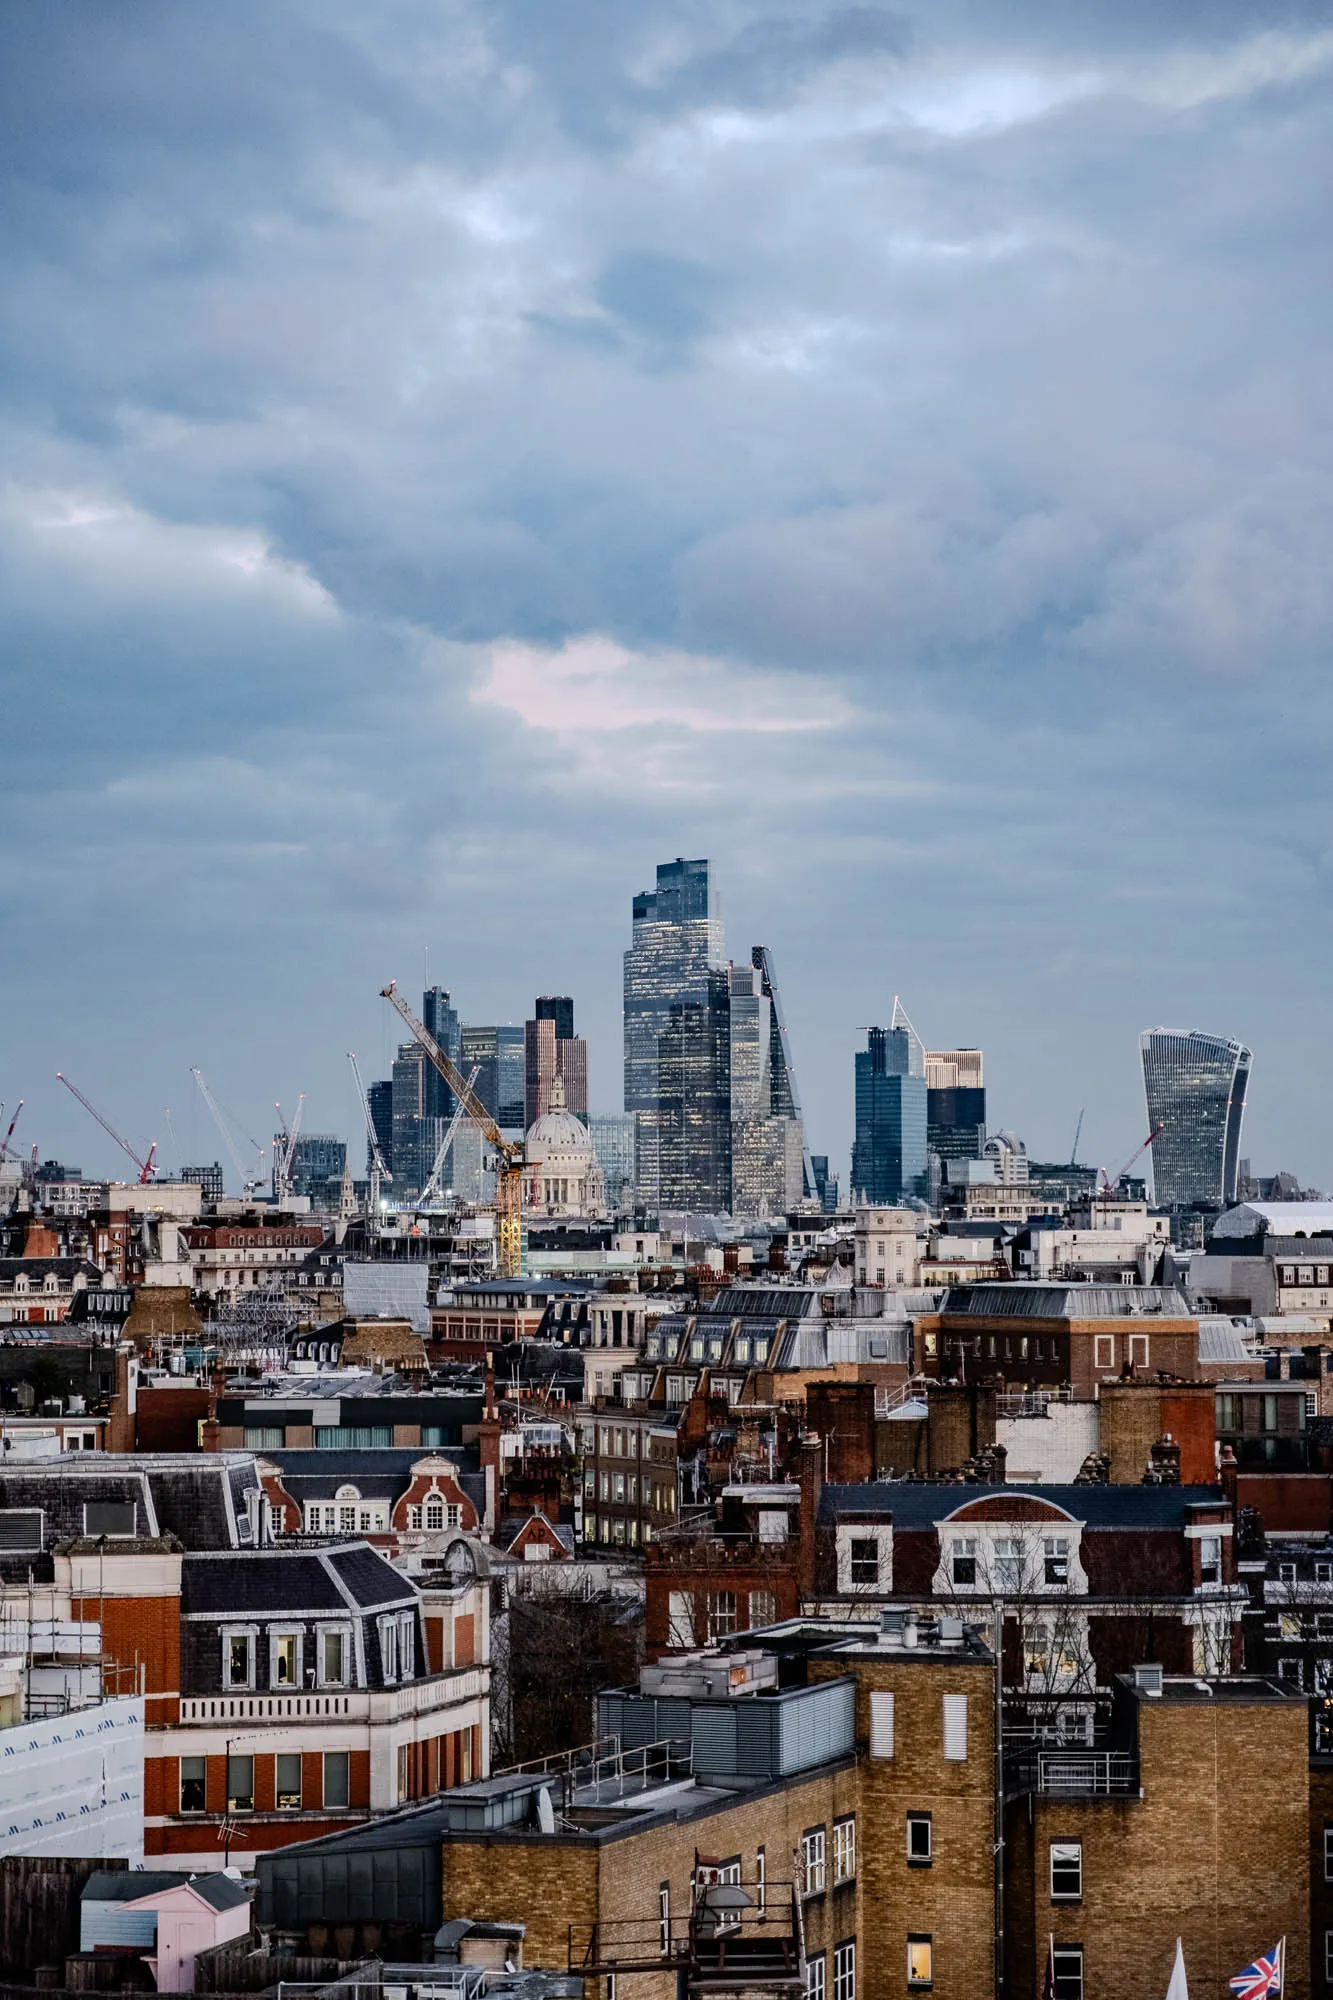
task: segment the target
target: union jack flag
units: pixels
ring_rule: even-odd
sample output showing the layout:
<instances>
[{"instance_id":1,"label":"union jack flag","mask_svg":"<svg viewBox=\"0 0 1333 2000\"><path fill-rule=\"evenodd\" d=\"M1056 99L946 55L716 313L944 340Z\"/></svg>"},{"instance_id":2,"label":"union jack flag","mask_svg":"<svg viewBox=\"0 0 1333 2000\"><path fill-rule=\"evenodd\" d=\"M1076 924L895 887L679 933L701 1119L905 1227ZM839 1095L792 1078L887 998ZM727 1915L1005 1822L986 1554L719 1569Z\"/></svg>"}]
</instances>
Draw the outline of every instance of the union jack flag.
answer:
<instances>
[{"instance_id":1,"label":"union jack flag","mask_svg":"<svg viewBox=\"0 0 1333 2000\"><path fill-rule=\"evenodd\" d=\"M1283 1983L1282 1956L1282 1944L1278 1943L1269 1954L1263 1955L1229 1982L1232 1992L1241 2000L1268 2000L1268 1996L1281 1996Z\"/></svg>"}]
</instances>

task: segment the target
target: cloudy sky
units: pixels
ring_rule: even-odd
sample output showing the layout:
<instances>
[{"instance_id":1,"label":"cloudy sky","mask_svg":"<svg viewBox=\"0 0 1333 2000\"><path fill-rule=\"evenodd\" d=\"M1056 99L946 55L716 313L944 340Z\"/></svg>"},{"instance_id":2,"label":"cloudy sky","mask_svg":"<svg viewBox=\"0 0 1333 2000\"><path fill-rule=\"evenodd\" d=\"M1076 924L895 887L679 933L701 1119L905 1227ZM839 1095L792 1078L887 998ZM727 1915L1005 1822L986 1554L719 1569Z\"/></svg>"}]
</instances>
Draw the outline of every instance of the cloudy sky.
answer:
<instances>
[{"instance_id":1,"label":"cloudy sky","mask_svg":"<svg viewBox=\"0 0 1333 2000\"><path fill-rule=\"evenodd\" d=\"M1135 1036L1158 1021L1244 1036L1257 1051L1246 1151L1333 1185L1328 1019L1333 475L1329 367L1333 24L1328 6L1229 0L933 0L929 7L786 0L136 0L52 0L0 14L0 120L6 159L0 299L1 1093L43 1149L106 1172L115 1156L53 1078L63 1068L133 1136L211 1158L218 1149L187 1072L196 1063L256 1135L304 1088L310 1126L350 1128L349 1046L375 1074L397 1038L378 986L441 979L470 1020L522 1019L536 991L571 991L590 1042L595 1108L619 1108L619 975L632 895L673 854L714 859L736 956L766 941L784 980L813 1148L845 1159L857 1032L902 999L928 1043L984 1046L993 1120L1062 1158L1085 1106L1083 1156L1115 1169L1145 1131Z\"/></svg>"}]
</instances>

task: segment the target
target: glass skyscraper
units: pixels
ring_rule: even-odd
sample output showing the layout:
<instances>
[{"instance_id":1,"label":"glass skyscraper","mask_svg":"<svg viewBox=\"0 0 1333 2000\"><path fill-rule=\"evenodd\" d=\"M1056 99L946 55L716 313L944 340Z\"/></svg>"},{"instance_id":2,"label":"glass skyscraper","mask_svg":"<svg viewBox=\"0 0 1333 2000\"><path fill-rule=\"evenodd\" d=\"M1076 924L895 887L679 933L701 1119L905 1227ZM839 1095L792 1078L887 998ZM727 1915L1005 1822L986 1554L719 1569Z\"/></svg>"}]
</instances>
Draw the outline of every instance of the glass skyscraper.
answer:
<instances>
[{"instance_id":1,"label":"glass skyscraper","mask_svg":"<svg viewBox=\"0 0 1333 2000\"><path fill-rule=\"evenodd\" d=\"M855 1055L855 1132L851 1176L853 1195L874 1204L894 1204L928 1194L927 1099L924 1052L919 1038L895 1001L894 1024L888 1029L873 1027L868 1031L868 1047Z\"/></svg>"},{"instance_id":2,"label":"glass skyscraper","mask_svg":"<svg viewBox=\"0 0 1333 2000\"><path fill-rule=\"evenodd\" d=\"M1243 1116L1252 1058L1250 1050L1241 1043L1197 1031L1174 1031L1158 1028L1141 1033L1140 1046L1149 1129L1157 1134L1150 1151L1155 1198L1158 1206L1229 1205L1235 1201Z\"/></svg>"},{"instance_id":3,"label":"glass skyscraper","mask_svg":"<svg viewBox=\"0 0 1333 2000\"><path fill-rule=\"evenodd\" d=\"M643 1208L680 1207L726 1209L730 1201L730 1032L723 923L708 861L679 859L657 867L656 888L633 897L633 941L624 956L624 1107L635 1118L637 1198ZM703 1094L697 1114L688 1108L685 1095L697 1086ZM721 1131L715 1107L724 1093L728 1106Z\"/></svg>"},{"instance_id":4,"label":"glass skyscraper","mask_svg":"<svg viewBox=\"0 0 1333 2000\"><path fill-rule=\"evenodd\" d=\"M502 1129L522 1128L525 1123L525 1040L523 1027L510 1025L478 1025L462 1027L460 1067L466 1076L474 1066L479 1072L474 1088L486 1108Z\"/></svg>"}]
</instances>

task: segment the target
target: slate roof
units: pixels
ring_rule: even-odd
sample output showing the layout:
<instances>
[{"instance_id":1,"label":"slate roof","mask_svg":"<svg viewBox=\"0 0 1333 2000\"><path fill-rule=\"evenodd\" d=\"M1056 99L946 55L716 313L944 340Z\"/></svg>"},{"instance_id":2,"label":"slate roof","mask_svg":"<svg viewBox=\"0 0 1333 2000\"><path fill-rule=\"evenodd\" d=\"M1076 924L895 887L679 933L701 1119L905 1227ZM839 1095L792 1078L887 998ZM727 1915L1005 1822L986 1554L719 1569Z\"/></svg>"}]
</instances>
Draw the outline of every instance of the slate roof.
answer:
<instances>
[{"instance_id":1,"label":"slate roof","mask_svg":"<svg viewBox=\"0 0 1333 2000\"><path fill-rule=\"evenodd\" d=\"M360 1609L416 1602L412 1586L382 1557L360 1541L318 1550L269 1550L187 1555L182 1566L182 1612L224 1616L245 1613L348 1612L348 1595Z\"/></svg>"},{"instance_id":2,"label":"slate roof","mask_svg":"<svg viewBox=\"0 0 1333 2000\"><path fill-rule=\"evenodd\" d=\"M283 1487L296 1499L332 1499L341 1485L354 1484L363 1498L397 1499L409 1486L412 1467L424 1458L442 1456L462 1471L476 1468L479 1448L472 1445L374 1449L362 1451L278 1450L265 1451L262 1456L281 1470Z\"/></svg>"},{"instance_id":3,"label":"slate roof","mask_svg":"<svg viewBox=\"0 0 1333 2000\"><path fill-rule=\"evenodd\" d=\"M82 1901L130 1903L187 1886L215 1909L222 1910L247 1904L250 1899L240 1882L220 1871L192 1875L182 1872L141 1870L137 1871L97 1871L89 1877L82 1892Z\"/></svg>"},{"instance_id":4,"label":"slate roof","mask_svg":"<svg viewBox=\"0 0 1333 2000\"><path fill-rule=\"evenodd\" d=\"M945 1315L1059 1319L1178 1318L1188 1320L1195 1317L1184 1296L1173 1288L1093 1284L1001 1282L949 1288L941 1309Z\"/></svg>"},{"instance_id":5,"label":"slate roof","mask_svg":"<svg viewBox=\"0 0 1333 2000\"><path fill-rule=\"evenodd\" d=\"M892 1518L895 1527L910 1531L929 1528L965 1506L985 1499L1022 1497L1049 1502L1094 1529L1159 1529L1183 1527L1192 1505L1215 1505L1226 1498L1219 1486L1042 1485L1032 1486L903 1481L871 1481L860 1485L825 1485L821 1491L819 1520L832 1525L844 1514L877 1514Z\"/></svg>"}]
</instances>

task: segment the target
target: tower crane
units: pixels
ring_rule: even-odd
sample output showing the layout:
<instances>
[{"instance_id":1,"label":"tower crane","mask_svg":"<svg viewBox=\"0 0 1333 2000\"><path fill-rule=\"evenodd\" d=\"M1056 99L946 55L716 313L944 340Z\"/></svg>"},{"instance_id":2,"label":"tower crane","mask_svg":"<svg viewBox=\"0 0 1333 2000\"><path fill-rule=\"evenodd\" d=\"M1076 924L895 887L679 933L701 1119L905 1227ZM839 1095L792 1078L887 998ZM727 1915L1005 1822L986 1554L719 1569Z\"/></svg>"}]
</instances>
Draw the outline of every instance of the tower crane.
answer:
<instances>
[{"instance_id":1,"label":"tower crane","mask_svg":"<svg viewBox=\"0 0 1333 2000\"><path fill-rule=\"evenodd\" d=\"M431 1173L417 1200L417 1206L423 1208L431 1204L440 1192L440 1183L447 1157L465 1113L464 1101L460 1097L437 1150ZM479 1066L473 1068L467 1080L469 1090L473 1089L479 1071Z\"/></svg>"},{"instance_id":2,"label":"tower crane","mask_svg":"<svg viewBox=\"0 0 1333 2000\"><path fill-rule=\"evenodd\" d=\"M1070 1158L1070 1167L1076 1166L1078 1150L1085 1113L1083 1108L1079 1113Z\"/></svg>"},{"instance_id":3,"label":"tower crane","mask_svg":"<svg viewBox=\"0 0 1333 2000\"><path fill-rule=\"evenodd\" d=\"M19 1116L24 1106L25 1100L19 1100L3 1139L0 1143L0 1158L9 1157L17 1160L21 1160L21 1155L13 1151L10 1144ZM0 1104L0 1115L2 1115L4 1106Z\"/></svg>"},{"instance_id":4,"label":"tower crane","mask_svg":"<svg viewBox=\"0 0 1333 2000\"><path fill-rule=\"evenodd\" d=\"M1107 1175L1105 1168L1101 1169L1105 1185L1103 1192L1113 1192L1121 1183L1138 1160L1153 1144L1164 1128L1164 1121L1158 1123L1134 1152L1119 1172L1114 1181Z\"/></svg>"},{"instance_id":5,"label":"tower crane","mask_svg":"<svg viewBox=\"0 0 1333 2000\"><path fill-rule=\"evenodd\" d=\"M507 1141L465 1077L402 998L392 980L380 994L388 999L497 1156L496 1212L499 1236L497 1264L499 1277L516 1277L522 1273L522 1188L525 1157L522 1143Z\"/></svg>"},{"instance_id":6,"label":"tower crane","mask_svg":"<svg viewBox=\"0 0 1333 2000\"><path fill-rule=\"evenodd\" d=\"M138 1183L142 1186L147 1184L153 1179L155 1172L156 1141L151 1142L146 1160L142 1158L135 1150L70 1080L58 1071L57 1077L108 1134L122 1151L126 1153L139 1169Z\"/></svg>"},{"instance_id":7,"label":"tower crane","mask_svg":"<svg viewBox=\"0 0 1333 2000\"><path fill-rule=\"evenodd\" d=\"M393 1177L384 1159L356 1054L349 1051L348 1056L364 1118L368 1144L369 1210L371 1217L378 1217L380 1210L380 1194L382 1182L391 1181Z\"/></svg>"},{"instance_id":8,"label":"tower crane","mask_svg":"<svg viewBox=\"0 0 1333 2000\"><path fill-rule=\"evenodd\" d=\"M275 1135L272 1175L272 1189L275 1202L281 1204L289 1196L291 1174L306 1094L300 1093L290 1129L279 1102L275 1104L281 1130L279 1135Z\"/></svg>"},{"instance_id":9,"label":"tower crane","mask_svg":"<svg viewBox=\"0 0 1333 2000\"><path fill-rule=\"evenodd\" d=\"M193 1067L191 1073L234 1165L244 1198L248 1200L262 1176L263 1148L258 1147L252 1139L247 1141L256 1148L256 1172L248 1174L242 1162L230 1128L221 1106L198 1068Z\"/></svg>"}]
</instances>

